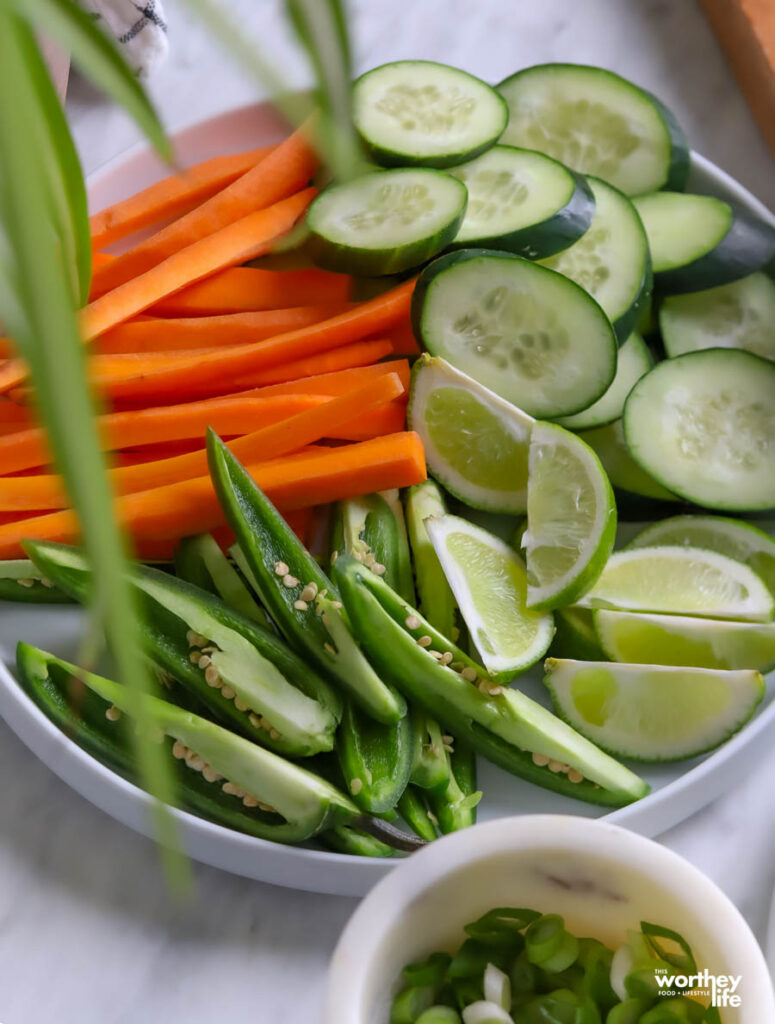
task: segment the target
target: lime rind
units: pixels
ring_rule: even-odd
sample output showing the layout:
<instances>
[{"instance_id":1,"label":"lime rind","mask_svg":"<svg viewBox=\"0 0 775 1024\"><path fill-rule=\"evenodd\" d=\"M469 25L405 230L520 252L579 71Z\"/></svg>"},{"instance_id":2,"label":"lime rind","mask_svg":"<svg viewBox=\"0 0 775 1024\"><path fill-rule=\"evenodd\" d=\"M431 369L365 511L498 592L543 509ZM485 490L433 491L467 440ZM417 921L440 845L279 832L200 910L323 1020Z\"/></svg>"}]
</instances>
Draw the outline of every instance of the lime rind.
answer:
<instances>
[{"instance_id":1,"label":"lime rind","mask_svg":"<svg viewBox=\"0 0 775 1024\"><path fill-rule=\"evenodd\" d=\"M625 549L612 555L595 585L578 603L583 607L692 616L713 619L727 619L756 622L769 622L775 611L775 600L761 579L749 567L726 556L700 548L673 546L655 547Z\"/></svg>"},{"instance_id":2,"label":"lime rind","mask_svg":"<svg viewBox=\"0 0 775 1024\"><path fill-rule=\"evenodd\" d=\"M753 524L723 516L683 515L671 517L649 525L628 543L627 548L655 547L668 544L697 547L713 551L744 563L760 576L775 596L775 538Z\"/></svg>"},{"instance_id":3,"label":"lime rind","mask_svg":"<svg viewBox=\"0 0 775 1024\"><path fill-rule=\"evenodd\" d=\"M546 653L555 632L552 614L527 609L527 572L524 562L508 544L481 528L457 516L443 515L426 520L427 531L483 664L491 675L500 680L507 680L531 667Z\"/></svg>"},{"instance_id":4,"label":"lime rind","mask_svg":"<svg viewBox=\"0 0 775 1024\"><path fill-rule=\"evenodd\" d=\"M532 430L528 484L528 526L523 536L528 572L528 606L537 609L551 609L574 603L593 585L603 570L613 547L617 522L615 501L611 485L599 460L591 448L573 434L555 424L537 423Z\"/></svg>"},{"instance_id":5,"label":"lime rind","mask_svg":"<svg viewBox=\"0 0 775 1024\"><path fill-rule=\"evenodd\" d=\"M408 411L408 427L419 434L424 444L428 470L450 493L472 507L488 511L512 514L523 513L527 506L528 450L534 419L469 376L453 367L445 359L425 354L417 361L413 370Z\"/></svg>"},{"instance_id":6,"label":"lime rind","mask_svg":"<svg viewBox=\"0 0 775 1024\"><path fill-rule=\"evenodd\" d=\"M675 667L547 659L544 682L550 692L557 713L584 736L612 755L642 762L664 762L682 760L700 755L716 748L740 730L753 715L764 696L765 688L761 674L750 670L722 671L691 667Z\"/></svg>"},{"instance_id":7,"label":"lime rind","mask_svg":"<svg viewBox=\"0 0 775 1024\"><path fill-rule=\"evenodd\" d=\"M766 673L775 668L775 623L747 623L671 615L647 614L598 609L592 612L596 635L606 655L613 661L627 663L651 662L655 664L726 670L748 669Z\"/></svg>"}]
</instances>

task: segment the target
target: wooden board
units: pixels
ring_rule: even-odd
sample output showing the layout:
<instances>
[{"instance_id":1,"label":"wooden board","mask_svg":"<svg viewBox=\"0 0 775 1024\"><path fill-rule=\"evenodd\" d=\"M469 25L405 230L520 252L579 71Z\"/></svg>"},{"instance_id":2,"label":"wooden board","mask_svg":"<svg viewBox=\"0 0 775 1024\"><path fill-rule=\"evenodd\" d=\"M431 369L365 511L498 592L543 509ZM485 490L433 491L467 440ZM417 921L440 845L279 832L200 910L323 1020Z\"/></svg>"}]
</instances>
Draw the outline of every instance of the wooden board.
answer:
<instances>
[{"instance_id":1,"label":"wooden board","mask_svg":"<svg viewBox=\"0 0 775 1024\"><path fill-rule=\"evenodd\" d=\"M763 134L775 153L775 0L700 0L701 5L734 71Z\"/></svg>"}]
</instances>

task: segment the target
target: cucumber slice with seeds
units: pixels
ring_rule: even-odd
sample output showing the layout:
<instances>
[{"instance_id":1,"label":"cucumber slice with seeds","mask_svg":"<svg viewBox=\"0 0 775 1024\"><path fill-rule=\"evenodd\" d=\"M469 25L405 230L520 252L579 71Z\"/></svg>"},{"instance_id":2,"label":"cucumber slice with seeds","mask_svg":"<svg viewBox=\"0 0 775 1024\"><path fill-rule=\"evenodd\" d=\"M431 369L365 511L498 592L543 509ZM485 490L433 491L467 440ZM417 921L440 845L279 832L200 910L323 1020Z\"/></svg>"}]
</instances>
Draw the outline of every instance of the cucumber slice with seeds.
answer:
<instances>
[{"instance_id":1,"label":"cucumber slice with seeds","mask_svg":"<svg viewBox=\"0 0 775 1024\"><path fill-rule=\"evenodd\" d=\"M497 145L481 156L449 171L465 184L468 191L468 204L465 217L454 242L456 247L473 246L502 249L533 259L548 257L572 245L589 228L595 209L594 195L584 179L545 155L532 151Z\"/></svg>"},{"instance_id":2,"label":"cucumber slice with seeds","mask_svg":"<svg viewBox=\"0 0 775 1024\"><path fill-rule=\"evenodd\" d=\"M355 83L353 89L353 116L357 130L374 158L385 166L417 165L445 167L460 163L485 151L496 142L506 126L508 110L503 98L488 84L460 69L429 61L406 60L383 65L365 73Z\"/></svg>"},{"instance_id":3,"label":"cucumber slice with seeds","mask_svg":"<svg viewBox=\"0 0 775 1024\"><path fill-rule=\"evenodd\" d=\"M444 172L421 168L402 168L397 170L371 172L346 183L330 186L313 201L308 212L307 221L311 234L309 245L311 254L317 263L332 270L369 276L394 274L422 264L446 247L457 234L465 212L467 197L466 188L460 181Z\"/></svg>"},{"instance_id":4,"label":"cucumber slice with seeds","mask_svg":"<svg viewBox=\"0 0 775 1024\"><path fill-rule=\"evenodd\" d=\"M627 447L624 437L622 421L617 420L607 425L579 432L579 436L596 452L613 487L617 490L660 501L675 502L680 500L643 470L639 464L633 459Z\"/></svg>"},{"instance_id":5,"label":"cucumber slice with seeds","mask_svg":"<svg viewBox=\"0 0 775 1024\"><path fill-rule=\"evenodd\" d=\"M579 286L563 276L520 257L502 252L471 249L445 254L422 272L415 289L411 310L416 334L433 355L438 355L530 415L548 418L575 413L597 401L613 381L616 365L616 341L611 325L598 304Z\"/></svg>"},{"instance_id":6,"label":"cucumber slice with seeds","mask_svg":"<svg viewBox=\"0 0 775 1024\"><path fill-rule=\"evenodd\" d=\"M722 349L708 349L674 358L657 365L636 384L626 401L623 420L625 440L632 456L647 473L676 494L699 505L720 510L756 511L775 507L775 365L748 352Z\"/></svg>"},{"instance_id":7,"label":"cucumber slice with seeds","mask_svg":"<svg viewBox=\"0 0 775 1024\"><path fill-rule=\"evenodd\" d=\"M679 189L684 186L688 165L688 148L685 137L672 116L661 103L645 91L613 72L590 66L558 63L539 65L520 71L503 81L497 88L508 102L510 117L502 142L544 152L579 172L598 176L631 196L667 187Z\"/></svg>"},{"instance_id":8,"label":"cucumber slice with seeds","mask_svg":"<svg viewBox=\"0 0 775 1024\"><path fill-rule=\"evenodd\" d=\"M677 294L712 288L743 278L767 265L775 256L775 228L755 217L745 209L714 197L673 192L657 192L633 200L644 225L648 236L657 288L664 293Z\"/></svg>"},{"instance_id":9,"label":"cucumber slice with seeds","mask_svg":"<svg viewBox=\"0 0 775 1024\"><path fill-rule=\"evenodd\" d=\"M595 298L611 321L620 341L628 337L640 319L652 290L653 280L647 235L635 208L625 195L602 181L590 178L589 183L596 202L595 213L588 231L572 246L543 263L575 281Z\"/></svg>"},{"instance_id":10,"label":"cucumber slice with seeds","mask_svg":"<svg viewBox=\"0 0 775 1024\"><path fill-rule=\"evenodd\" d=\"M757 272L732 283L703 291L668 297L662 303L659 314L659 323L666 352L671 357L698 350L718 347L742 349L775 361L775 281L763 272Z\"/></svg>"},{"instance_id":11,"label":"cucumber slice with seeds","mask_svg":"<svg viewBox=\"0 0 775 1024\"><path fill-rule=\"evenodd\" d=\"M557 422L568 429L581 430L605 425L613 422L621 417L626 399L635 384L653 366L653 359L647 345L639 335L633 333L620 349L618 354L616 375L612 384L601 398L586 410L571 416L558 419Z\"/></svg>"}]
</instances>

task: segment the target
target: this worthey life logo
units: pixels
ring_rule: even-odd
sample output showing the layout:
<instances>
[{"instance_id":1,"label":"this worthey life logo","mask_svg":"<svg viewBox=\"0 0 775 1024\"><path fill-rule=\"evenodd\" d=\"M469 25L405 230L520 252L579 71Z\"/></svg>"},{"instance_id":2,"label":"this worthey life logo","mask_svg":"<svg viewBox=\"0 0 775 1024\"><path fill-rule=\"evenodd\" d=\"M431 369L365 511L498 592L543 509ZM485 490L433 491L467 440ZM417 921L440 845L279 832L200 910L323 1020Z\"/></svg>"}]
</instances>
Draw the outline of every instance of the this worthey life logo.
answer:
<instances>
[{"instance_id":1,"label":"this worthey life logo","mask_svg":"<svg viewBox=\"0 0 775 1024\"><path fill-rule=\"evenodd\" d=\"M742 975L720 975L712 974L706 969L691 975L669 974L666 969L655 969L655 976L660 995L675 995L679 993L690 996L710 998L710 1005L716 1007L740 1007L742 999L738 990L742 979Z\"/></svg>"}]
</instances>

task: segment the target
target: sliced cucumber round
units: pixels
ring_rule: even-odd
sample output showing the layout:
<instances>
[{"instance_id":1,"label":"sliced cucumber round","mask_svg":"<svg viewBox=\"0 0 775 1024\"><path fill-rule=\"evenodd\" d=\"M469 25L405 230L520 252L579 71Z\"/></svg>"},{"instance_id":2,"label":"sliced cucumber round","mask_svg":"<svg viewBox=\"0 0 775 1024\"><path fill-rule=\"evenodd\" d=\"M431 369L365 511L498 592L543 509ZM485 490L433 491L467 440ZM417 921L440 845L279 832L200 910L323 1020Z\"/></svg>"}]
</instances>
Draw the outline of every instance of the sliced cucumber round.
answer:
<instances>
[{"instance_id":1,"label":"sliced cucumber round","mask_svg":"<svg viewBox=\"0 0 775 1024\"><path fill-rule=\"evenodd\" d=\"M415 165L445 167L461 163L485 151L496 142L506 126L508 110L503 98L487 83L457 68L429 61L406 60L386 64L367 72L356 81L353 88L353 116L357 130L374 158L385 166Z\"/></svg>"},{"instance_id":2,"label":"sliced cucumber round","mask_svg":"<svg viewBox=\"0 0 775 1024\"><path fill-rule=\"evenodd\" d=\"M625 404L623 422L625 439L630 453L643 469L675 494L702 506L723 510L754 511L775 507L775 365L750 353L736 350L712 349L686 354L659 364L636 383Z\"/></svg>"},{"instance_id":3,"label":"sliced cucumber round","mask_svg":"<svg viewBox=\"0 0 775 1024\"><path fill-rule=\"evenodd\" d=\"M413 369L407 423L423 440L428 470L446 489L471 507L509 514L523 513L527 507L528 454L533 418L440 358L430 357L427 353L419 358Z\"/></svg>"},{"instance_id":4,"label":"sliced cucumber round","mask_svg":"<svg viewBox=\"0 0 775 1024\"><path fill-rule=\"evenodd\" d=\"M309 244L311 254L317 263L329 269L368 276L395 274L422 264L448 245L456 235L464 216L467 199L466 187L457 179L443 172L422 168L404 168L369 173L346 183L330 186L313 201L306 217L311 234Z\"/></svg>"},{"instance_id":5,"label":"sliced cucumber round","mask_svg":"<svg viewBox=\"0 0 775 1024\"><path fill-rule=\"evenodd\" d=\"M763 222L741 207L732 205L715 197L674 192L657 192L636 198L634 202L647 232L657 288L663 293L676 294L708 289L740 279L766 266L775 256L775 228Z\"/></svg>"},{"instance_id":6,"label":"sliced cucumber round","mask_svg":"<svg viewBox=\"0 0 775 1024\"><path fill-rule=\"evenodd\" d=\"M481 156L450 171L464 183L468 191L468 204L465 217L454 242L457 247L471 246L502 249L533 259L548 257L572 245L589 228L595 209L594 197L585 179L545 155L532 151L497 145Z\"/></svg>"},{"instance_id":7,"label":"sliced cucumber round","mask_svg":"<svg viewBox=\"0 0 775 1024\"><path fill-rule=\"evenodd\" d=\"M760 673L751 670L722 671L700 668L568 661L547 659L545 682L550 691L557 713L584 736L612 755L647 762L674 761L696 756L715 748L735 734L751 718L764 696L765 686Z\"/></svg>"},{"instance_id":8,"label":"sliced cucumber round","mask_svg":"<svg viewBox=\"0 0 775 1024\"><path fill-rule=\"evenodd\" d=\"M613 382L616 366L616 339L610 324L600 307L582 288L561 275L510 253L471 249L450 253L436 260L422 272L414 291L412 310L415 332L430 352L441 357L531 415L549 418L579 411L595 402Z\"/></svg>"},{"instance_id":9,"label":"sliced cucumber round","mask_svg":"<svg viewBox=\"0 0 775 1024\"><path fill-rule=\"evenodd\" d=\"M775 281L764 272L757 272L732 283L700 292L668 297L662 302L659 314L659 322L666 353L671 357L698 350L717 347L743 349L765 358L775 360Z\"/></svg>"},{"instance_id":10,"label":"sliced cucumber round","mask_svg":"<svg viewBox=\"0 0 775 1024\"><path fill-rule=\"evenodd\" d=\"M679 189L684 185L688 168L688 149L685 137L671 114L650 94L613 72L592 66L568 64L544 64L525 69L504 80L498 87L508 103L510 116L502 142L544 152L577 171L602 178L630 196L666 187Z\"/></svg>"},{"instance_id":11,"label":"sliced cucumber round","mask_svg":"<svg viewBox=\"0 0 775 1024\"><path fill-rule=\"evenodd\" d=\"M589 183L596 201L595 214L588 230L576 243L542 263L575 281L595 298L611 321L620 342L628 337L639 321L651 293L653 281L647 236L634 206L626 196L603 181L590 178Z\"/></svg>"},{"instance_id":12,"label":"sliced cucumber round","mask_svg":"<svg viewBox=\"0 0 775 1024\"><path fill-rule=\"evenodd\" d=\"M630 454L626 444L621 419L604 426L578 432L579 436L596 452L607 474L612 485L616 490L650 499L674 502L680 500L643 470Z\"/></svg>"},{"instance_id":13,"label":"sliced cucumber round","mask_svg":"<svg viewBox=\"0 0 775 1024\"><path fill-rule=\"evenodd\" d=\"M626 399L635 384L654 364L649 348L640 336L633 333L620 349L618 355L616 375L612 384L602 397L591 406L581 412L568 417L560 418L557 422L564 427L574 430L581 430L605 425L621 418Z\"/></svg>"}]
</instances>

